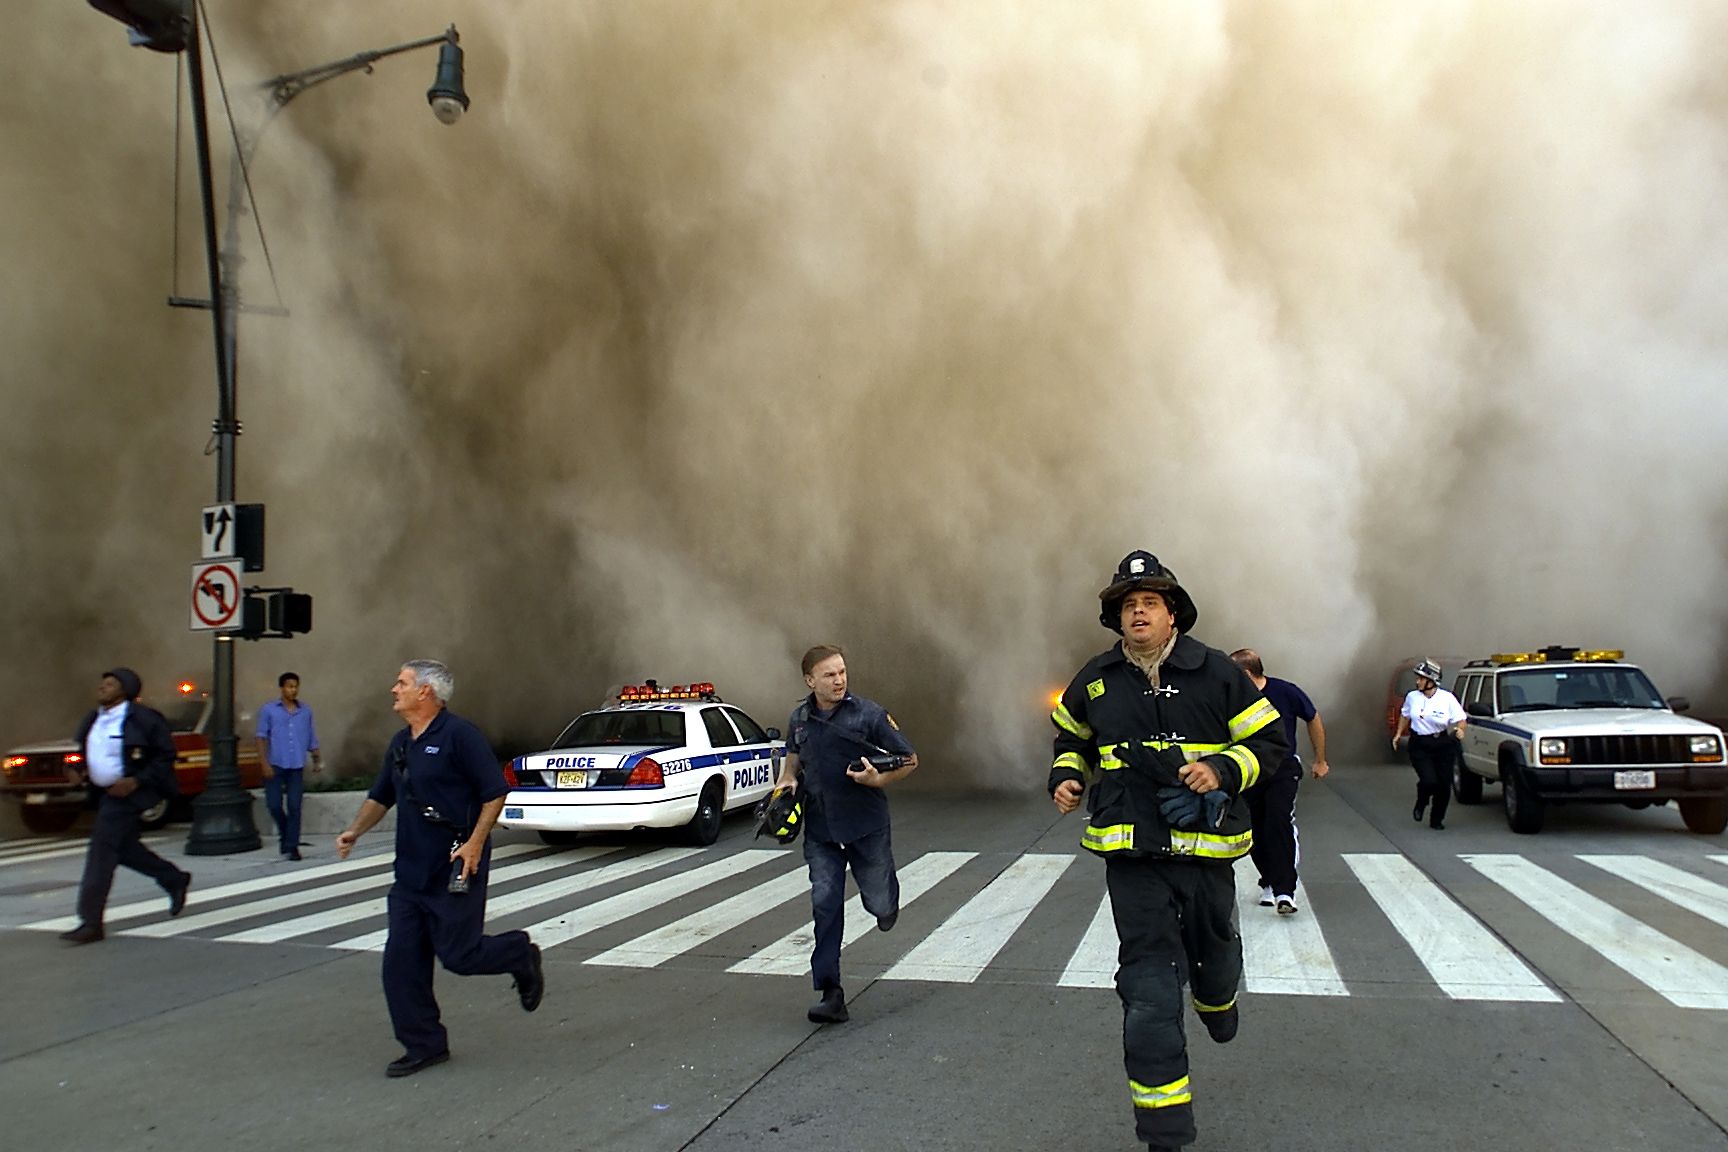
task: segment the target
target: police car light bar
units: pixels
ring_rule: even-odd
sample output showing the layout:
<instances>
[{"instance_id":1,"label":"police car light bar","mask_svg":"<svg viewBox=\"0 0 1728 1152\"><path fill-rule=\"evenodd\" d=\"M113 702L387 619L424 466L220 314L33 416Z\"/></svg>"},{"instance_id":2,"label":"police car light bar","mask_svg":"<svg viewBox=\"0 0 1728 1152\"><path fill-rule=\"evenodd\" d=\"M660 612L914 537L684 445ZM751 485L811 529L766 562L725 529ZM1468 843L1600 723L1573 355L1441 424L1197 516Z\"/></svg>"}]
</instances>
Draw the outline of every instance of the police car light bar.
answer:
<instances>
[{"instance_id":1,"label":"police car light bar","mask_svg":"<svg viewBox=\"0 0 1728 1152\"><path fill-rule=\"evenodd\" d=\"M710 682L693 683L688 686L678 685L663 689L656 683L650 682L640 685L626 685L619 689L618 698L621 703L690 700L718 700L714 685Z\"/></svg>"},{"instance_id":2,"label":"police car light bar","mask_svg":"<svg viewBox=\"0 0 1728 1152\"><path fill-rule=\"evenodd\" d=\"M1535 652L1493 654L1491 658L1495 665L1558 662L1617 662L1624 658L1624 650L1585 650L1560 646L1550 646Z\"/></svg>"}]
</instances>

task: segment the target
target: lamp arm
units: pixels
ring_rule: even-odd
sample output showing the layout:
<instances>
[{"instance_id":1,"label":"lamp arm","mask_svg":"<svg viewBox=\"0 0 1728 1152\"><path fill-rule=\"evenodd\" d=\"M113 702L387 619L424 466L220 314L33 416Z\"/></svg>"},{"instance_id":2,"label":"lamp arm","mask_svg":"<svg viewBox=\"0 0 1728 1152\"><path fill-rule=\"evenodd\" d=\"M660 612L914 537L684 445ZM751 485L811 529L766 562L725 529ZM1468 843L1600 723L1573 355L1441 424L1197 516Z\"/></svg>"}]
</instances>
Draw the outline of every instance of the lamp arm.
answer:
<instances>
[{"instance_id":1,"label":"lamp arm","mask_svg":"<svg viewBox=\"0 0 1728 1152\"><path fill-rule=\"evenodd\" d=\"M309 88L354 71L370 71L373 64L379 60L406 52L447 42L458 43L458 33L453 25L441 34L377 50L368 50L343 59L280 75L261 82L259 87L269 93L273 110L280 108Z\"/></svg>"}]
</instances>

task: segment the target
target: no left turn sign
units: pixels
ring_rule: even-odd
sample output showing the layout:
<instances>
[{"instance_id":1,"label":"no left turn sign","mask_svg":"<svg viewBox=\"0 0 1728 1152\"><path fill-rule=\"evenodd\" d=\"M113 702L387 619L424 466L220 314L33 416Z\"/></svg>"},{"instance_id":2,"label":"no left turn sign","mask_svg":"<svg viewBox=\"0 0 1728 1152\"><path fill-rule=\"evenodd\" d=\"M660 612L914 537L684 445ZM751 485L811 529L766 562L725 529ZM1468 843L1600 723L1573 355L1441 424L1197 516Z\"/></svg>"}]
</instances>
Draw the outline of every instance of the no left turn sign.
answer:
<instances>
[{"instance_id":1,"label":"no left turn sign","mask_svg":"<svg viewBox=\"0 0 1728 1152\"><path fill-rule=\"evenodd\" d=\"M239 626L242 596L239 576L241 563L238 559L198 563L192 569L190 626L192 630L229 630Z\"/></svg>"}]
</instances>

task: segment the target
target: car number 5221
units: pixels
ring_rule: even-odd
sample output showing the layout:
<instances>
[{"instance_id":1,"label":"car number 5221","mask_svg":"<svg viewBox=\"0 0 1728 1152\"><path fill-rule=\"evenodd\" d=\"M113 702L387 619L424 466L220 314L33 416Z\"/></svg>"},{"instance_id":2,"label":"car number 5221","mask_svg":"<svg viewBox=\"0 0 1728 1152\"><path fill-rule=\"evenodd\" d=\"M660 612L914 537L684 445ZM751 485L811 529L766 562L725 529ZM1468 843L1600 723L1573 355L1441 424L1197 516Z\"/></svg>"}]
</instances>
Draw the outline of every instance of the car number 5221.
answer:
<instances>
[{"instance_id":1,"label":"car number 5221","mask_svg":"<svg viewBox=\"0 0 1728 1152\"><path fill-rule=\"evenodd\" d=\"M1629 770L1614 772L1614 787L1619 790L1653 789L1656 784L1654 770Z\"/></svg>"},{"instance_id":2,"label":"car number 5221","mask_svg":"<svg viewBox=\"0 0 1728 1152\"><path fill-rule=\"evenodd\" d=\"M558 771L556 778L556 787L561 788L583 788L587 786L588 776L587 771Z\"/></svg>"}]
</instances>

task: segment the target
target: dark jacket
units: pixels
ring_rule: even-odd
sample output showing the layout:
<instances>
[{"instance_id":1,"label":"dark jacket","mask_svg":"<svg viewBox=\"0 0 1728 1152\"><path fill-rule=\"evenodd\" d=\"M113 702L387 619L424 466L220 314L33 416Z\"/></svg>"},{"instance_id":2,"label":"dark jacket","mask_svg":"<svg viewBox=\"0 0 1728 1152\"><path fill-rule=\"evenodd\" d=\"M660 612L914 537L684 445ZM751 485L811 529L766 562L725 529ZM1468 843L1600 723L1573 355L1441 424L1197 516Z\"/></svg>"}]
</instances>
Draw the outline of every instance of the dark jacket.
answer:
<instances>
[{"instance_id":1,"label":"dark jacket","mask_svg":"<svg viewBox=\"0 0 1728 1152\"><path fill-rule=\"evenodd\" d=\"M122 724L123 775L138 779L139 787L128 799L141 810L152 806L161 798L176 798L178 790L175 768L177 753L168 723L161 713L132 699ZM87 755L86 740L98 714L94 708L84 718L77 729L76 742L80 755ZM92 785L93 792L100 794L103 790Z\"/></svg>"},{"instance_id":2,"label":"dark jacket","mask_svg":"<svg viewBox=\"0 0 1728 1152\"><path fill-rule=\"evenodd\" d=\"M1160 672L1161 686L1154 690L1145 674L1126 659L1120 643L1089 661L1069 684L1051 717L1057 729L1049 790L1070 779L1091 785L1083 847L1101 855L1159 856L1229 861L1246 853L1253 843L1247 806L1240 794L1264 773L1270 775L1288 752L1277 712L1228 656L1182 634ZM1160 812L1158 789L1170 786L1181 764L1201 760L1213 767L1230 799L1220 828L1197 830L1170 827ZM1134 741L1148 751L1126 756L1140 766L1124 764L1123 745Z\"/></svg>"}]
</instances>

